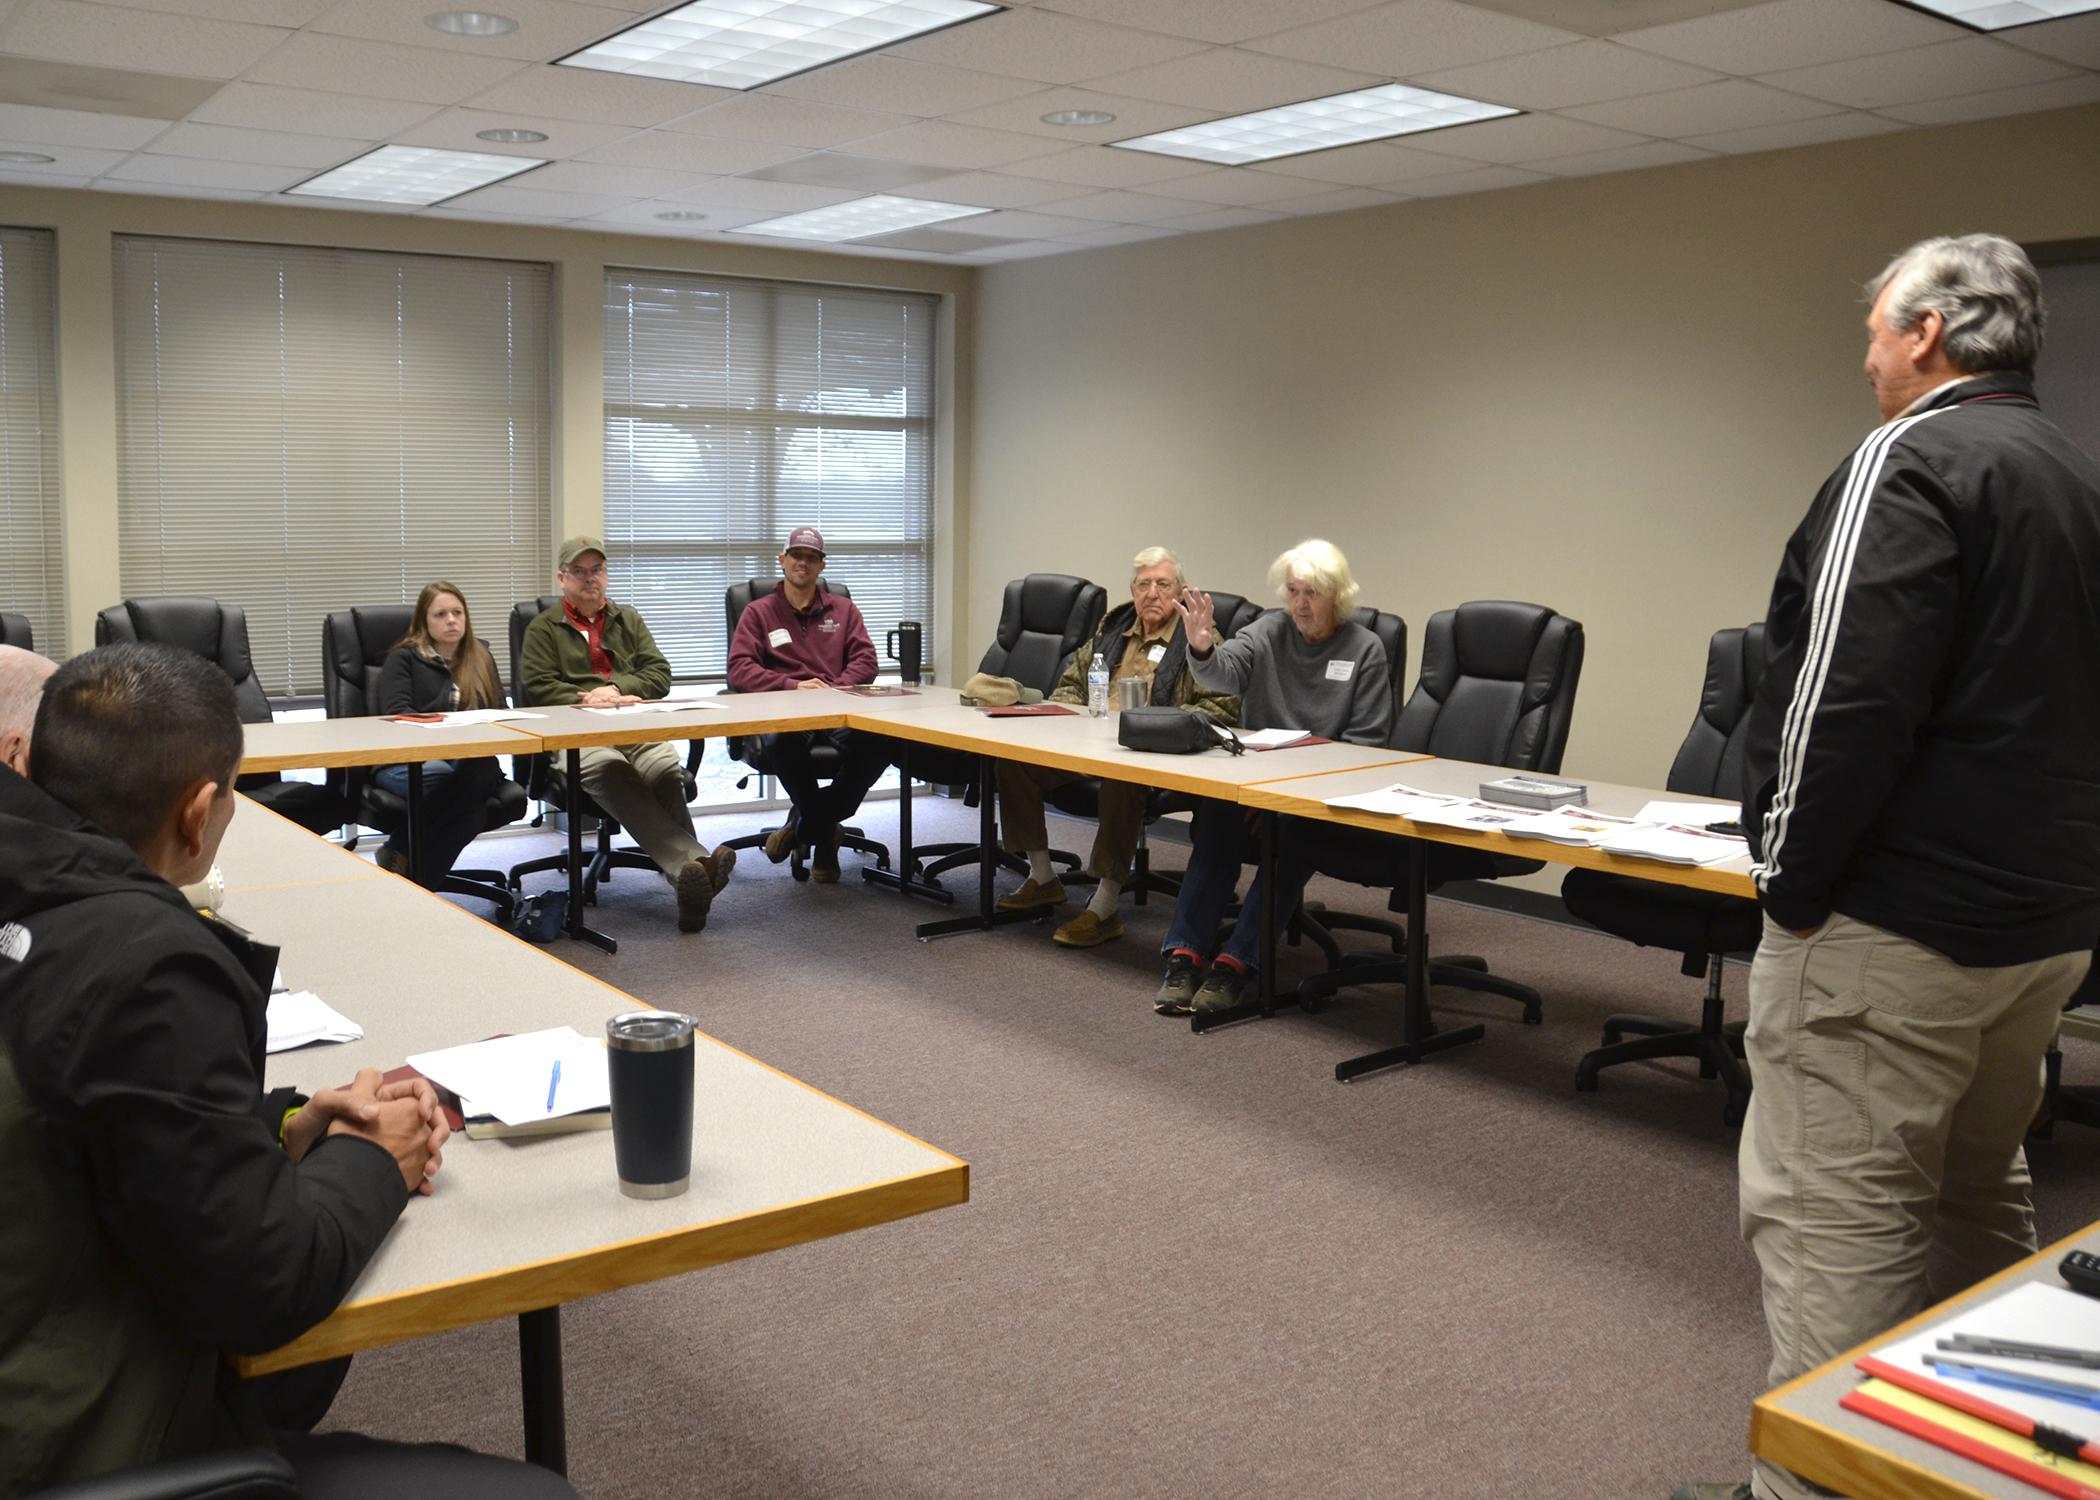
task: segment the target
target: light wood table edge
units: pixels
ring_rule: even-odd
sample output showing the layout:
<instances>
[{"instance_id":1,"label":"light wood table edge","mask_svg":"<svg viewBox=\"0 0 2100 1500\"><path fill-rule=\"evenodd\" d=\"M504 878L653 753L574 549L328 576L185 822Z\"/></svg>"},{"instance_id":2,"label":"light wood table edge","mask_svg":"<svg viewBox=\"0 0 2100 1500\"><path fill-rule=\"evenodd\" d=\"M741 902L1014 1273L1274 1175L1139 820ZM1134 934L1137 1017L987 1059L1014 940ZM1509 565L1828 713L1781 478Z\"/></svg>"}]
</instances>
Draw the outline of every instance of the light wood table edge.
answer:
<instances>
[{"instance_id":1,"label":"light wood table edge","mask_svg":"<svg viewBox=\"0 0 2100 1500\"><path fill-rule=\"evenodd\" d=\"M1894 1453L1876 1452L1863 1468L1860 1440L1819 1421L1783 1410L1775 1404L1804 1385L1851 1370L1861 1356L1946 1317L1952 1303L1969 1304L2003 1285L2020 1279L2037 1264L2055 1259L2091 1236L2097 1226L2090 1225L2064 1237L1989 1278L1842 1353L1761 1396L1753 1405L1748 1445L1753 1453L1860 1500L1990 1500L1984 1493L1952 1477ZM1980 1474L1997 1472L1952 1452L1932 1445L1936 1461L1972 1465ZM1905 1437L1898 1429L1872 1424L1890 1435Z\"/></svg>"},{"instance_id":2,"label":"light wood table edge","mask_svg":"<svg viewBox=\"0 0 2100 1500\"><path fill-rule=\"evenodd\" d=\"M969 1197L968 1164L956 1160L949 1165L837 1194L641 1237L611 1248L603 1246L487 1275L417 1288L370 1301L347 1303L301 1338L268 1353L234 1359L236 1372L248 1377L374 1349L417 1337L548 1307L966 1203ZM618 1191L608 1166L606 1191Z\"/></svg>"},{"instance_id":3,"label":"light wood table edge","mask_svg":"<svg viewBox=\"0 0 2100 1500\"><path fill-rule=\"evenodd\" d=\"M828 730L847 726L847 715L839 709L789 717L775 715L759 719L739 719L713 711L695 719L680 715L644 715L606 720L603 730L545 731L532 734L538 749L548 754L574 749L663 741L699 740Z\"/></svg>"},{"instance_id":4,"label":"light wood table edge","mask_svg":"<svg viewBox=\"0 0 2100 1500\"><path fill-rule=\"evenodd\" d=\"M240 774L278 772L294 769L334 769L405 764L410 760L434 758L403 755L408 746L343 751L249 754L245 752L239 766ZM529 730L513 728L505 723L481 726L485 733L465 743L451 739L431 747L437 758L452 759L484 756L530 754L539 748L538 736Z\"/></svg>"},{"instance_id":5,"label":"light wood table edge","mask_svg":"<svg viewBox=\"0 0 2100 1500\"><path fill-rule=\"evenodd\" d=\"M1324 777L1352 774L1373 770L1382 770L1401 765L1418 764L1437 759L1432 754L1392 752L1394 759L1371 762L1360 766L1337 768L1322 771L1294 773L1241 784L1242 789L1274 785L1281 782L1309 781ZM1249 754L1265 754L1274 752L1248 751Z\"/></svg>"}]
</instances>

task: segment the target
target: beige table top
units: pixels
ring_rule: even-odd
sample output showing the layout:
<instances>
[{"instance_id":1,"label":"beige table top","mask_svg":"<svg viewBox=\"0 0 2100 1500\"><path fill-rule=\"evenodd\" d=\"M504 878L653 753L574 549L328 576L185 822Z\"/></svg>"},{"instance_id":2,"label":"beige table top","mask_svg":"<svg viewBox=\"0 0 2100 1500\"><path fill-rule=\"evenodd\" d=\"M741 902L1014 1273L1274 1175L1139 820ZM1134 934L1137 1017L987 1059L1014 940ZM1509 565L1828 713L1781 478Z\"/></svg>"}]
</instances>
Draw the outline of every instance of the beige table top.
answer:
<instances>
[{"instance_id":1,"label":"beige table top","mask_svg":"<svg viewBox=\"0 0 2100 1500\"><path fill-rule=\"evenodd\" d=\"M367 859L319 838L297 824L242 795L217 862L229 894L282 887L328 885L348 880L390 878Z\"/></svg>"},{"instance_id":2,"label":"beige table top","mask_svg":"<svg viewBox=\"0 0 2100 1500\"><path fill-rule=\"evenodd\" d=\"M1420 759L1405 752L1333 743L1233 756L1222 748L1187 756L1132 751L1117 744L1117 715L1094 719L1081 712L1058 716L994 718L952 701L934 701L930 699L917 707L848 714L848 724L890 737L1198 795L1229 798L1250 783L1372 766L1397 765ZM912 704L920 700L868 700L872 703Z\"/></svg>"},{"instance_id":3,"label":"beige table top","mask_svg":"<svg viewBox=\"0 0 2100 1500\"><path fill-rule=\"evenodd\" d=\"M704 1035L697 1040L693 1186L683 1197L657 1201L629 1200L617 1190L610 1131L515 1141L453 1139L434 1196L413 1201L341 1309L293 1344L241 1364L247 1374L283 1368L562 1302L967 1201L967 1164ZM359 1066L390 1068L413 1053L492 1035L569 1024L589 1035L639 1002L402 879L379 875L327 886L283 882L229 892L225 914L282 951L283 973L294 988L311 990L366 1028L363 1041L276 1054L269 1060L268 1083L309 1088L346 1082ZM222 867L286 874L278 844L282 820L237 815L221 853ZM348 856L309 837L312 873L324 879Z\"/></svg>"},{"instance_id":4,"label":"beige table top","mask_svg":"<svg viewBox=\"0 0 2100 1500\"><path fill-rule=\"evenodd\" d=\"M1747 858L1707 867L1681 866L1653 860L1632 859L1546 841L1415 824L1404 818L1326 807L1323 799L1403 784L1422 791L1474 797L1482 783L1513 773L1505 768L1437 758L1384 771L1374 770L1292 781L1270 781L1250 787L1239 798L1244 805L1321 821L1493 851L1519 857L1628 875L1648 881L1755 898ZM1650 800L1700 800L1666 792L1589 781L1588 808L1603 814L1631 816ZM1714 801L1717 819L1737 812L1735 805ZM1563 779L1582 781L1582 776L1570 774Z\"/></svg>"},{"instance_id":5,"label":"beige table top","mask_svg":"<svg viewBox=\"0 0 2100 1500\"><path fill-rule=\"evenodd\" d=\"M244 725L245 747L240 769L244 773L396 764L427 759L530 753L536 748L530 732L538 727L534 720L518 720L503 724L418 726L375 716L261 723Z\"/></svg>"},{"instance_id":6,"label":"beige table top","mask_svg":"<svg viewBox=\"0 0 2100 1500\"><path fill-rule=\"evenodd\" d=\"M828 690L792 691L674 699L680 711L612 716L594 713L578 706L532 708L542 719L524 722L548 751L595 746L716 738L722 736L836 728L845 725L847 709L856 701L851 695Z\"/></svg>"},{"instance_id":7,"label":"beige table top","mask_svg":"<svg viewBox=\"0 0 2100 1500\"><path fill-rule=\"evenodd\" d=\"M2100 1250L2100 1225L2094 1223L1997 1275L1763 1396L1753 1405L1750 1450L1857 1500L2016 1500L2045 1493L2033 1486L1868 1417L1843 1409L1838 1402L1863 1378L1852 1366L1861 1354L1960 1313L1978 1299L2020 1282L2039 1280L2062 1286L2055 1268L2068 1249Z\"/></svg>"}]
</instances>

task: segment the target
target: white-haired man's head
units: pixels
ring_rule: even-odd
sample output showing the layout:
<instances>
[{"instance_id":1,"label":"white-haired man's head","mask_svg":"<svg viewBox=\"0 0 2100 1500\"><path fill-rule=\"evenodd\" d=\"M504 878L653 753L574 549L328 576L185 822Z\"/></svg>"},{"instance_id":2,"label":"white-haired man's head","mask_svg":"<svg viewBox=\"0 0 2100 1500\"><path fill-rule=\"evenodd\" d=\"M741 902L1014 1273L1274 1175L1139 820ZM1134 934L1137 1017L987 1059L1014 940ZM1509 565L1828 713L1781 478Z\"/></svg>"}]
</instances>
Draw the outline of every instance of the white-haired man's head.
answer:
<instances>
[{"instance_id":1,"label":"white-haired man's head","mask_svg":"<svg viewBox=\"0 0 2100 1500\"><path fill-rule=\"evenodd\" d=\"M55 663L37 653L0 644L0 762L19 774L27 776L30 739L45 680L57 669Z\"/></svg>"}]
</instances>

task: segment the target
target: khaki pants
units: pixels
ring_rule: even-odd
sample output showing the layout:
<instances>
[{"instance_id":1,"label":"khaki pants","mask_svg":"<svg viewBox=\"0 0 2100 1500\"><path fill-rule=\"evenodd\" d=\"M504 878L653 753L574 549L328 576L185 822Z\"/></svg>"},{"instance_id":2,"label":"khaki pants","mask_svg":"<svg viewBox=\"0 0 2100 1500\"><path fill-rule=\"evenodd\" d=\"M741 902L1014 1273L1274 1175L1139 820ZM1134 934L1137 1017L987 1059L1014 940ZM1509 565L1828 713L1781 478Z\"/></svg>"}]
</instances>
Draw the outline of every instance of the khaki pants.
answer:
<instances>
[{"instance_id":1,"label":"khaki pants","mask_svg":"<svg viewBox=\"0 0 2100 1500\"><path fill-rule=\"evenodd\" d=\"M581 749L580 770L583 787L593 800L623 826L666 875L674 877L688 862L706 853L696 837L683 781L681 758L670 741L643 744Z\"/></svg>"},{"instance_id":2,"label":"khaki pants","mask_svg":"<svg viewBox=\"0 0 2100 1500\"><path fill-rule=\"evenodd\" d=\"M1739 1153L1741 1229L1760 1265L1774 1386L1807 1371L2035 1250L2037 1246L2023 1141L2043 1094L2043 1061L2064 1003L2089 966L2089 950L2003 968L1965 968L1926 946L1835 913L1810 938L1795 938L1767 919L1751 973L1747 1051L1754 1088ZM1758 1461L1752 1484L1768 1500L1827 1494L1780 1467Z\"/></svg>"},{"instance_id":3,"label":"khaki pants","mask_svg":"<svg viewBox=\"0 0 2100 1500\"><path fill-rule=\"evenodd\" d=\"M1049 848L1043 800L1049 792L1080 779L1077 774L1010 760L998 761L998 776L1003 848L1016 855ZM1100 783L1097 830L1087 868L1096 878L1127 882L1145 812L1148 789L1137 784L1105 780Z\"/></svg>"}]
</instances>

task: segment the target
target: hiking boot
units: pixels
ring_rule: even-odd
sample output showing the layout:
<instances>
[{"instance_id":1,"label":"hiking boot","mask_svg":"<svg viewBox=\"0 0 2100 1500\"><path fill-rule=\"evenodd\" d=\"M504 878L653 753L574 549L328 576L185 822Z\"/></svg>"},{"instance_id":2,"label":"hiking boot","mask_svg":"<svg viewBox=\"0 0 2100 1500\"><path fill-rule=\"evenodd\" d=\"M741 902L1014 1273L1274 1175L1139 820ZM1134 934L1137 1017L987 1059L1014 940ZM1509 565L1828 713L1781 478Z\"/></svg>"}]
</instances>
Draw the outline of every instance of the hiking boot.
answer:
<instances>
[{"instance_id":1,"label":"hiking boot","mask_svg":"<svg viewBox=\"0 0 2100 1500\"><path fill-rule=\"evenodd\" d=\"M1716 1482L1693 1482L1680 1485L1672 1493L1671 1500L1752 1500L1753 1490L1749 1481L1734 1482L1720 1481Z\"/></svg>"},{"instance_id":2,"label":"hiking boot","mask_svg":"<svg viewBox=\"0 0 2100 1500\"><path fill-rule=\"evenodd\" d=\"M1053 941L1062 946L1085 949L1096 947L1124 936L1125 928L1120 916L1113 914L1105 919L1089 908L1053 931Z\"/></svg>"},{"instance_id":3,"label":"hiking boot","mask_svg":"<svg viewBox=\"0 0 2100 1500\"><path fill-rule=\"evenodd\" d=\"M406 853L389 841L381 844L375 854L375 863L382 870L407 878L410 874L410 867Z\"/></svg>"},{"instance_id":4,"label":"hiking boot","mask_svg":"<svg viewBox=\"0 0 2100 1500\"><path fill-rule=\"evenodd\" d=\"M1054 879L1046 884L1039 882L1031 876L1022 886L997 900L997 909L1003 912L1022 912L1056 907L1066 902L1067 894L1061 883Z\"/></svg>"},{"instance_id":5,"label":"hiking boot","mask_svg":"<svg viewBox=\"0 0 2100 1500\"><path fill-rule=\"evenodd\" d=\"M679 931L687 933L699 932L705 927L716 888L713 882L713 873L705 859L696 858L686 862L672 882L677 900L677 923Z\"/></svg>"},{"instance_id":6,"label":"hiking boot","mask_svg":"<svg viewBox=\"0 0 2100 1500\"><path fill-rule=\"evenodd\" d=\"M734 848L719 845L712 853L701 856L699 862L707 867L712 895L719 895L729 882L731 874L736 862L737 852Z\"/></svg>"},{"instance_id":7,"label":"hiking boot","mask_svg":"<svg viewBox=\"0 0 2100 1500\"><path fill-rule=\"evenodd\" d=\"M835 829L828 837L819 841L813 846L810 872L813 882L825 884L837 883L840 878L839 847L839 834Z\"/></svg>"},{"instance_id":8,"label":"hiking boot","mask_svg":"<svg viewBox=\"0 0 2100 1500\"><path fill-rule=\"evenodd\" d=\"M1212 969L1193 999L1193 1011L1197 1014L1211 1014L1235 1009L1242 1003L1254 979L1253 972L1225 959L1221 959L1212 965Z\"/></svg>"},{"instance_id":9,"label":"hiking boot","mask_svg":"<svg viewBox=\"0 0 2100 1500\"><path fill-rule=\"evenodd\" d=\"M1188 950L1177 949L1167 956L1166 972L1154 1001L1155 1013L1174 1016L1193 1015L1194 999L1203 980L1203 968L1200 960Z\"/></svg>"},{"instance_id":10,"label":"hiking boot","mask_svg":"<svg viewBox=\"0 0 2100 1500\"><path fill-rule=\"evenodd\" d=\"M799 819L791 808L780 826L767 835L763 844L763 851L770 862L777 864L785 862L796 849L799 838Z\"/></svg>"}]
</instances>

